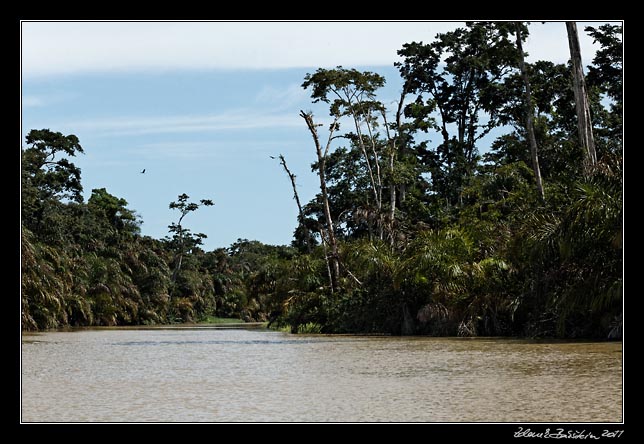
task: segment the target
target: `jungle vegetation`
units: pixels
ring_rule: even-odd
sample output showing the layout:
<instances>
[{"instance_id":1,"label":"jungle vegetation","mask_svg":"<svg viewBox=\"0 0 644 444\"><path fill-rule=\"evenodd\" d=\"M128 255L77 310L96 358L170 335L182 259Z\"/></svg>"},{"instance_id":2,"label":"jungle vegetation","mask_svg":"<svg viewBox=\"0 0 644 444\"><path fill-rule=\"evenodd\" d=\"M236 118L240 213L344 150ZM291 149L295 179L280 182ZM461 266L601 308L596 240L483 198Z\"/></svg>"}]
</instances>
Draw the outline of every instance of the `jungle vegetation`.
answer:
<instances>
[{"instance_id":1,"label":"jungle vegetation","mask_svg":"<svg viewBox=\"0 0 644 444\"><path fill-rule=\"evenodd\" d=\"M213 204L213 200L181 194L169 206L178 215L163 240L141 235L139 218L126 201L100 187L84 202L81 172L72 159L85 151L77 137L45 129L29 131L22 149L21 238L22 329L33 330L78 326L150 324L198 321L213 316L262 321L297 332L414 334L433 335L510 335L536 337L621 337L623 294L623 58L621 25L605 25L584 29L601 47L585 72L580 70L576 26L567 26L572 60L567 64L526 61L522 46L529 32L524 22L470 22L452 32L438 34L432 43L410 42L399 49L396 63L403 85L399 100L391 110L377 96L386 79L377 73L341 67L310 72L301 84L313 101L328 105L329 127L316 123L323 118L305 110L298 111L311 136L312 171L319 176L320 189L313 201L302 203L297 193L297 177L281 154L279 160L292 185L283 198L294 197L300 214L291 245L275 246L241 238L229 247L204 252L202 241L207 235L189 231L190 213ZM498 134L492 143L481 143L489 134Z\"/></svg>"}]
</instances>

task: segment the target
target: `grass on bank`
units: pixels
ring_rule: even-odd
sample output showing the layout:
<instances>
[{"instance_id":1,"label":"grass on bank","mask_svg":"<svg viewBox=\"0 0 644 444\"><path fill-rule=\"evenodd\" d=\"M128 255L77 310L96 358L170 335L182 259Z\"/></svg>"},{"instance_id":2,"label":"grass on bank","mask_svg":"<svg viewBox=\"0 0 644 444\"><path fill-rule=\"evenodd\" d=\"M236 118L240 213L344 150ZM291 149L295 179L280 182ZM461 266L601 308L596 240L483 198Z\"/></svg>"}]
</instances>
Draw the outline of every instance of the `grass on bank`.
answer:
<instances>
[{"instance_id":1,"label":"grass on bank","mask_svg":"<svg viewBox=\"0 0 644 444\"><path fill-rule=\"evenodd\" d=\"M245 323L245 321L241 319L237 318L224 318L212 316L209 315L199 320L198 324L226 324Z\"/></svg>"}]
</instances>

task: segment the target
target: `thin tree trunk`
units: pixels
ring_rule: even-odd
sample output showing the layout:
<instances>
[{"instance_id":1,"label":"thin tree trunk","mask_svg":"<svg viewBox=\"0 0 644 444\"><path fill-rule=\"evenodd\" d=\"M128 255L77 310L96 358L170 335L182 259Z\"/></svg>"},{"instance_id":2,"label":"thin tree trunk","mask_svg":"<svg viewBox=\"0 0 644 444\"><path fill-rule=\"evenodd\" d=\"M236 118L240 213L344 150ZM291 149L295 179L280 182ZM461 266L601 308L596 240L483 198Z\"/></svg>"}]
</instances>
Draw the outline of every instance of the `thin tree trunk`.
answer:
<instances>
[{"instance_id":1,"label":"thin tree trunk","mask_svg":"<svg viewBox=\"0 0 644 444\"><path fill-rule=\"evenodd\" d=\"M392 148L389 157L389 166L391 178L390 181L390 194L389 225L390 244L393 247L395 239L394 232L397 192L397 186L395 178L395 162L398 149L398 145L401 138L401 131L403 107L406 94L406 87L402 92L399 100L396 115L396 132L394 137L391 137L384 109L382 111L383 120L386 131L389 146ZM400 197L404 196L403 192Z\"/></svg>"},{"instance_id":2,"label":"thin tree trunk","mask_svg":"<svg viewBox=\"0 0 644 444\"><path fill-rule=\"evenodd\" d=\"M173 285L176 281L176 278L181 267L182 263L183 254L181 253L180 252L178 259L177 264L175 268L171 277L171 282Z\"/></svg>"},{"instance_id":3,"label":"thin tree trunk","mask_svg":"<svg viewBox=\"0 0 644 444\"><path fill-rule=\"evenodd\" d=\"M301 111L300 115L305 121L314 141L318 160L318 173L320 181L320 186L323 202L324 211L327 228L327 234L331 251L331 256L330 260L331 264L331 293L338 287L340 271L339 262L339 257L333 222L330 210L325 174L325 167L326 157L328 153L335 129L337 128L337 117L331 125L329 132L329 137L326 147L323 151L312 115Z\"/></svg>"},{"instance_id":4,"label":"thin tree trunk","mask_svg":"<svg viewBox=\"0 0 644 444\"><path fill-rule=\"evenodd\" d=\"M531 90L529 78L525 65L524 54L522 45L521 26L520 22L516 22L516 42L519 55L519 62L522 79L523 79L526 111L526 126L527 134L530 146L532 164L535 177L536 185L542 201L545 201L545 196L539 163L538 150L534 128L534 119L531 95Z\"/></svg>"},{"instance_id":5,"label":"thin tree trunk","mask_svg":"<svg viewBox=\"0 0 644 444\"><path fill-rule=\"evenodd\" d=\"M183 232L182 228L181 223L183 219L187 213L183 212L178 222L179 234L179 249L177 263L174 270L171 276L171 282L173 285L176 281L176 278L179 272L182 265L182 260L184 252L183 236Z\"/></svg>"},{"instance_id":6,"label":"thin tree trunk","mask_svg":"<svg viewBox=\"0 0 644 444\"><path fill-rule=\"evenodd\" d=\"M381 204L378 193L378 188L374 177L373 170L363 139L362 133L360 129L360 124L356 115L352 109L352 115L358 138L359 144L365 160L369 174L372 190L374 194L374 198L377 206L380 211L381 208Z\"/></svg>"},{"instance_id":7,"label":"thin tree trunk","mask_svg":"<svg viewBox=\"0 0 644 444\"><path fill-rule=\"evenodd\" d=\"M371 124L369 120L371 117L370 112L365 120L371 143L371 147L374 158L377 182L377 203L378 209L379 231L379 236L380 240L384 240L384 224L383 203L382 190L383 192L382 178L380 168L380 162L377 150L376 149L375 139L371 128Z\"/></svg>"},{"instance_id":8,"label":"thin tree trunk","mask_svg":"<svg viewBox=\"0 0 644 444\"><path fill-rule=\"evenodd\" d=\"M390 245L393 246L394 242L394 228L396 204L396 194L395 171L395 160L397 148L396 145L397 139L390 136L385 112L383 109L382 114L383 120L386 131L388 142L388 146L390 147L389 160L390 179L389 183L390 191L390 205L388 217L388 233L390 240ZM400 118L397 118L397 122L399 122Z\"/></svg>"},{"instance_id":9,"label":"thin tree trunk","mask_svg":"<svg viewBox=\"0 0 644 444\"><path fill-rule=\"evenodd\" d=\"M331 270L331 266L327 248L328 242L327 238L325 236L325 229L320 229L321 244L322 244L325 261L328 279L331 284L333 281L333 275ZM331 287L331 291L333 294L333 287Z\"/></svg>"},{"instance_id":10,"label":"thin tree trunk","mask_svg":"<svg viewBox=\"0 0 644 444\"><path fill-rule=\"evenodd\" d=\"M394 241L394 225L395 221L396 201L396 186L394 177L395 167L395 147L393 145L389 160L390 173L392 177L390 184L390 200L389 219L388 221L389 227L390 242L393 247Z\"/></svg>"},{"instance_id":11,"label":"thin tree trunk","mask_svg":"<svg viewBox=\"0 0 644 444\"><path fill-rule=\"evenodd\" d=\"M371 112L369 111L366 116L363 120L367 127L372 152L374 156L374 163L376 174L376 186L378 191L377 194L378 196L377 201L380 209L382 209L382 179L380 169L380 165L378 152L376 148L376 140L374 136L371 121ZM362 107L362 102L358 96L356 99L359 106ZM351 107L352 113L354 112L353 107Z\"/></svg>"},{"instance_id":12,"label":"thin tree trunk","mask_svg":"<svg viewBox=\"0 0 644 444\"><path fill-rule=\"evenodd\" d=\"M581 145L586 154L586 163L588 167L596 164L597 159L592 128L592 123L588 98L584 75L577 29L576 22L566 22L566 23L573 73L573 85L578 124L578 131Z\"/></svg>"},{"instance_id":13,"label":"thin tree trunk","mask_svg":"<svg viewBox=\"0 0 644 444\"><path fill-rule=\"evenodd\" d=\"M352 97L356 97L357 103L360 107L361 103L360 98L355 95L351 95L348 91L343 90L348 104L351 115L353 119L359 144L366 163L378 212L379 238L383 240L383 225L382 202L382 182L380 170L379 159L375 145L375 140L372 133L371 125L369 121L369 114L364 120L367 126L371 147L374 157L374 165L373 167L369 157L360 127L361 124L358 112L356 110L352 101ZM374 177L374 168L376 172L376 177ZM335 93L342 99L339 93Z\"/></svg>"},{"instance_id":14,"label":"thin tree trunk","mask_svg":"<svg viewBox=\"0 0 644 444\"><path fill-rule=\"evenodd\" d=\"M312 247L308 229L304 223L305 218L299 195L297 191L296 184L296 176L291 172L286 163L284 156L280 153L279 158L280 162L283 168L289 177L298 209L299 215L299 225L304 229L304 233L306 237L307 250L309 253L312 251Z\"/></svg>"}]
</instances>

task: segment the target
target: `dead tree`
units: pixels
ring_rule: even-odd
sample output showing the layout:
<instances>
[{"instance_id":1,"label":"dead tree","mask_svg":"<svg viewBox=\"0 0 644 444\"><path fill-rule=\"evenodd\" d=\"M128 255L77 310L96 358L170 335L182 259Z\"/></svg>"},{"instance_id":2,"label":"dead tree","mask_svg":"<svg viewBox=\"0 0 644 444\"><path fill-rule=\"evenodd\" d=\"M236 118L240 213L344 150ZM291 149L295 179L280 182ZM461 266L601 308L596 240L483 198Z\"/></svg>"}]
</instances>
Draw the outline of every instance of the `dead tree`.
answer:
<instances>
[{"instance_id":1,"label":"dead tree","mask_svg":"<svg viewBox=\"0 0 644 444\"><path fill-rule=\"evenodd\" d=\"M524 53L522 45L521 26L520 22L516 22L516 43L519 54L519 65L524 85L524 89L527 137L529 142L533 169L537 188L542 200L545 200L545 196L539 163L538 152L538 148L534 128L534 120L531 90L529 78L525 64Z\"/></svg>"},{"instance_id":2,"label":"dead tree","mask_svg":"<svg viewBox=\"0 0 644 444\"><path fill-rule=\"evenodd\" d=\"M304 234L306 238L307 250L310 253L312 249L310 233L305 223L305 217L302 205L299 196L296 185L296 176L288 167L285 158L281 153L278 157L283 168L290 180L292 187L294 196L298 209L298 218L300 227L304 230Z\"/></svg>"},{"instance_id":3,"label":"dead tree","mask_svg":"<svg viewBox=\"0 0 644 444\"><path fill-rule=\"evenodd\" d=\"M575 22L566 22L567 31L572 65L573 86L578 124L578 131L581 145L586 154L586 166L588 167L596 164L597 158L594 141L590 109L585 81L577 29Z\"/></svg>"},{"instance_id":4,"label":"dead tree","mask_svg":"<svg viewBox=\"0 0 644 444\"><path fill-rule=\"evenodd\" d=\"M320 141L317 129L322 124L315 124L312 113L306 113L300 110L300 116L304 119L311 134L315 145L318 162L318 173L326 226L326 236L322 236L322 241L328 243L330 250L330 254L326 255L327 265L331 271L330 282L331 293L338 287L340 272L340 268L338 248L333 221L331 213L326 182L326 175L325 171L326 161L334 136L335 131L338 129L338 124L339 116L336 116L329 128L329 135L325 146L323 148Z\"/></svg>"}]
</instances>

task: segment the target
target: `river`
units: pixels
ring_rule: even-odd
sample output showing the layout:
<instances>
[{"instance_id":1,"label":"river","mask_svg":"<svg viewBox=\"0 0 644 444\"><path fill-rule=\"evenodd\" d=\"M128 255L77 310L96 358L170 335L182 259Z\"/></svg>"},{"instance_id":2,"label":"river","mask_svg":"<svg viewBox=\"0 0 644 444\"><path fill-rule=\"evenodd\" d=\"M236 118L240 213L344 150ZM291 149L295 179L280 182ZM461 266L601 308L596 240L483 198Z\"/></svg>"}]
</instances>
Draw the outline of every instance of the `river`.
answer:
<instances>
[{"instance_id":1,"label":"river","mask_svg":"<svg viewBox=\"0 0 644 444\"><path fill-rule=\"evenodd\" d=\"M622 343L533 341L512 339L293 335L276 331L232 329L90 329L70 332L23 333L21 365L21 414L23 422L348 422L379 421L408 422L622 422Z\"/></svg>"}]
</instances>

